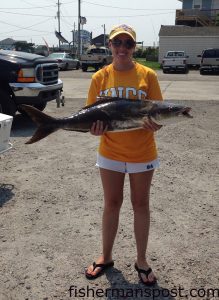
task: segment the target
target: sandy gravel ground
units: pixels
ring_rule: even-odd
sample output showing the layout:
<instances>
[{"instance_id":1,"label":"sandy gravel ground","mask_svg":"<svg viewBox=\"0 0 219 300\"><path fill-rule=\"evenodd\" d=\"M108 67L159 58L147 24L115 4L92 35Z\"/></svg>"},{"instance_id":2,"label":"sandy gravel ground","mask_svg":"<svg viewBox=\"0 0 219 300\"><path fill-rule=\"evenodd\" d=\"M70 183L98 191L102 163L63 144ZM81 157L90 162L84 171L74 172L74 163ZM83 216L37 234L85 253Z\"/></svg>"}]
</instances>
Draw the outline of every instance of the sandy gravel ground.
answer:
<instances>
[{"instance_id":1,"label":"sandy gravel ground","mask_svg":"<svg viewBox=\"0 0 219 300\"><path fill-rule=\"evenodd\" d=\"M121 213L120 225L114 248L115 267L95 281L87 281L84 276L84 268L92 262L99 255L101 247L101 214L103 203L103 195L98 172L94 165L98 138L82 133L60 131L33 145L23 144L33 133L36 125L20 115L15 118L12 134L13 149L0 157L0 300L35 300L104 299L218 299L218 227L218 144L219 138L218 101L186 101L193 109L194 119L163 128L156 134L161 166L155 173L151 193L151 226L148 250L148 259L159 279L158 284L153 288L146 290L144 286L138 282L137 274L134 269L135 253L135 245L133 231L133 216L129 198L129 183L127 178L125 185L125 198ZM84 104L84 99L67 99L65 107L57 109L54 102L50 103L44 111L54 116L66 116L80 108ZM71 295L69 289L72 285Z\"/></svg>"}]
</instances>

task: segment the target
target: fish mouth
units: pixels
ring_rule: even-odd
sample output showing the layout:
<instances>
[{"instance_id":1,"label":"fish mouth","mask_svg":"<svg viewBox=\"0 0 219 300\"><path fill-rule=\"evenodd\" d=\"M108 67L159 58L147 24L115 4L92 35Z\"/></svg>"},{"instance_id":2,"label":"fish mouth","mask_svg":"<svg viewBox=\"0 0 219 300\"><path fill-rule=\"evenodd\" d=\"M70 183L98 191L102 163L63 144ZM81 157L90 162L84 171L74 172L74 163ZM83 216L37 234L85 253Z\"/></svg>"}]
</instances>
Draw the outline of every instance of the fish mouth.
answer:
<instances>
[{"instance_id":1,"label":"fish mouth","mask_svg":"<svg viewBox=\"0 0 219 300\"><path fill-rule=\"evenodd\" d=\"M190 114L191 108L192 107L186 107L182 109L180 113L184 116L189 118L193 118L194 117Z\"/></svg>"}]
</instances>

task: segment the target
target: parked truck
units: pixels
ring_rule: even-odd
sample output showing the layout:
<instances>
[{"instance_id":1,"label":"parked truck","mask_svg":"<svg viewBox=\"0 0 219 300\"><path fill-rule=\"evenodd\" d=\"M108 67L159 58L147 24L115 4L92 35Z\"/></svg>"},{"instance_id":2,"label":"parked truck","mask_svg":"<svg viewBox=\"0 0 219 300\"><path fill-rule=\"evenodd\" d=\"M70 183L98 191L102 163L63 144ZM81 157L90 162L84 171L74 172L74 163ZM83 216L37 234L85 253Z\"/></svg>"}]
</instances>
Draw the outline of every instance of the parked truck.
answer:
<instances>
[{"instance_id":1,"label":"parked truck","mask_svg":"<svg viewBox=\"0 0 219 300\"><path fill-rule=\"evenodd\" d=\"M219 74L219 48L207 48L209 49L204 49L201 55L199 55L197 56L201 58L200 63L200 74L203 75L212 73L215 74Z\"/></svg>"},{"instance_id":2,"label":"parked truck","mask_svg":"<svg viewBox=\"0 0 219 300\"><path fill-rule=\"evenodd\" d=\"M179 72L187 73L188 71L188 67L187 60L188 56L186 55L185 51L168 51L162 61L162 65L163 73L166 73L174 71L174 72L181 71Z\"/></svg>"},{"instance_id":3,"label":"parked truck","mask_svg":"<svg viewBox=\"0 0 219 300\"><path fill-rule=\"evenodd\" d=\"M209 48L218 48L219 42L219 26L211 26L195 27L180 25L162 25L160 29L159 36L159 63L162 64L163 58L168 51L172 50L179 51L184 50L189 57L187 61L189 68L194 68L198 69L200 66L200 60L197 56L202 54L202 50ZM204 3L211 2L215 2L219 3L218 0L213 1L201 1ZM182 2L194 2L196 1L186 0ZM194 10L195 14L197 12Z\"/></svg>"},{"instance_id":4,"label":"parked truck","mask_svg":"<svg viewBox=\"0 0 219 300\"><path fill-rule=\"evenodd\" d=\"M82 71L85 72L87 71L88 67L93 67L96 71L100 68L111 63L113 58L111 52L108 48L102 47L93 47L95 48L88 49L86 53L81 55L81 59L80 59Z\"/></svg>"},{"instance_id":5,"label":"parked truck","mask_svg":"<svg viewBox=\"0 0 219 300\"><path fill-rule=\"evenodd\" d=\"M54 59L50 59L39 55L29 53L14 51L0 50L0 113L6 114L11 116L15 115L16 111L20 111L19 104L27 104L32 105L42 111L46 106L47 102L56 99L59 103L63 85L62 81L59 78L58 64Z\"/></svg>"}]
</instances>

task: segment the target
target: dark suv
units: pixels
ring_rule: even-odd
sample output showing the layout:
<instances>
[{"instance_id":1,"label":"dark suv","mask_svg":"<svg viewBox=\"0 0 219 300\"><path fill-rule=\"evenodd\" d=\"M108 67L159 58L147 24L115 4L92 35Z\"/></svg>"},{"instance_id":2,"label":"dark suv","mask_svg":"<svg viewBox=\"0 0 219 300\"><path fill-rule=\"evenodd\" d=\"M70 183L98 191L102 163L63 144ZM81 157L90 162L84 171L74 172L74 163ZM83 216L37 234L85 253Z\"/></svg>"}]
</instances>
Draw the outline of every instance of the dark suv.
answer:
<instances>
[{"instance_id":1,"label":"dark suv","mask_svg":"<svg viewBox=\"0 0 219 300\"><path fill-rule=\"evenodd\" d=\"M200 66L200 74L205 75L203 74L212 73L217 73L219 76L219 48L210 48L212 49L207 49L203 50L202 55L198 55L198 57L201 57Z\"/></svg>"}]
</instances>

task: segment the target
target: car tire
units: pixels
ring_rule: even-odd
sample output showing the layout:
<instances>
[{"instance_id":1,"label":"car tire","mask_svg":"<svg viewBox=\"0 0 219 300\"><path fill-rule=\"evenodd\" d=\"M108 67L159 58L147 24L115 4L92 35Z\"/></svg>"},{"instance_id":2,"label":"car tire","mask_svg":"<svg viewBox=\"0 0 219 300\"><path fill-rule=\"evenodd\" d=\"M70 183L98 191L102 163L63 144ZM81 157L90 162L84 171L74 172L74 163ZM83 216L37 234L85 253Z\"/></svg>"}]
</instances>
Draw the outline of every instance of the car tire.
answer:
<instances>
[{"instance_id":1,"label":"car tire","mask_svg":"<svg viewBox=\"0 0 219 300\"><path fill-rule=\"evenodd\" d=\"M0 90L0 113L6 114L12 116L14 116L17 110L17 109L12 96L10 95L8 91Z\"/></svg>"},{"instance_id":2,"label":"car tire","mask_svg":"<svg viewBox=\"0 0 219 300\"><path fill-rule=\"evenodd\" d=\"M101 65L102 68L106 66L107 64L107 62L105 58L102 63L102 67Z\"/></svg>"},{"instance_id":3,"label":"car tire","mask_svg":"<svg viewBox=\"0 0 219 300\"><path fill-rule=\"evenodd\" d=\"M68 70L69 66L68 67L68 63L66 63L64 69L64 70Z\"/></svg>"},{"instance_id":4,"label":"car tire","mask_svg":"<svg viewBox=\"0 0 219 300\"><path fill-rule=\"evenodd\" d=\"M86 66L82 66L82 71L85 72L87 71L88 67Z\"/></svg>"},{"instance_id":5,"label":"car tire","mask_svg":"<svg viewBox=\"0 0 219 300\"><path fill-rule=\"evenodd\" d=\"M80 63L78 62L76 66L76 70L78 70L80 67Z\"/></svg>"}]
</instances>

